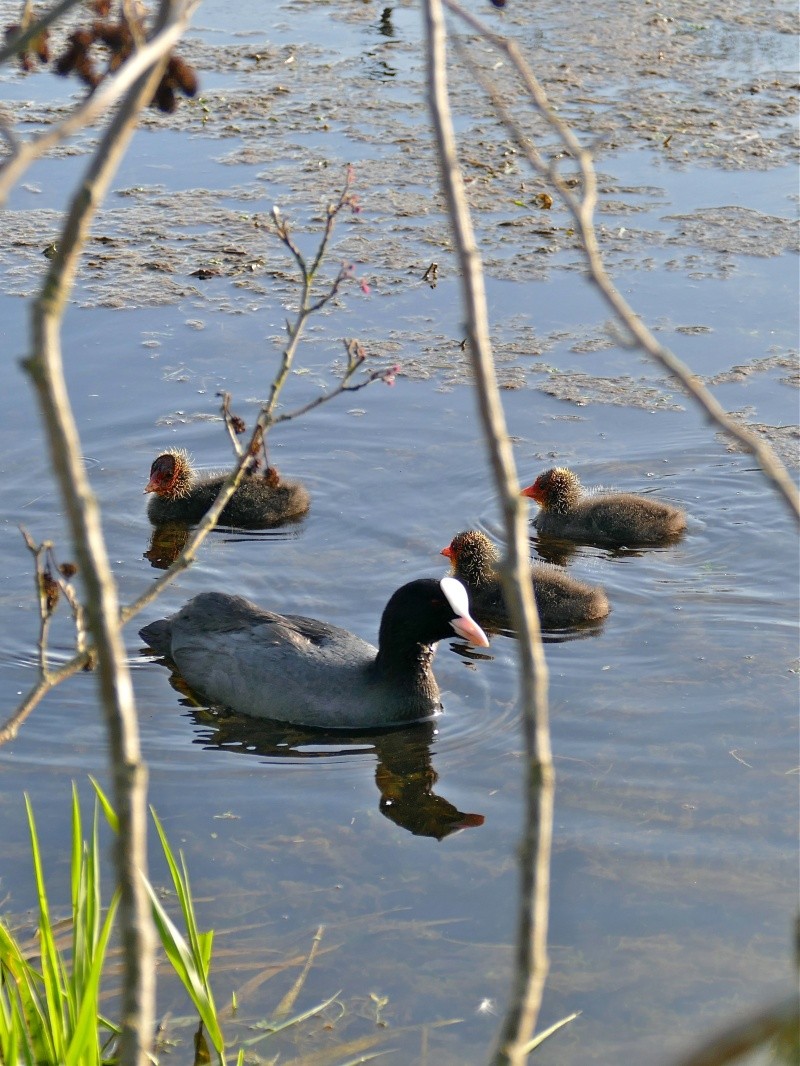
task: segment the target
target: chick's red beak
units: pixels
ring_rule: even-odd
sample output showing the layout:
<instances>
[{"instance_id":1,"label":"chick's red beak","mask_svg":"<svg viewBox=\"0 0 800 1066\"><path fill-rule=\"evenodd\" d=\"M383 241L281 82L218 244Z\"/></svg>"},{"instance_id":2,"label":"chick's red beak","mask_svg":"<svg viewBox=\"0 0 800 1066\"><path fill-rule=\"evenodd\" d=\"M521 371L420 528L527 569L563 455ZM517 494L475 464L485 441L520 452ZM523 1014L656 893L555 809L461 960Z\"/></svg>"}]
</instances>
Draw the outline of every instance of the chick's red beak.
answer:
<instances>
[{"instance_id":1,"label":"chick's red beak","mask_svg":"<svg viewBox=\"0 0 800 1066\"><path fill-rule=\"evenodd\" d=\"M530 498L539 503L541 496L540 490L537 487L537 483L535 483L523 489L522 488L520 495L526 497Z\"/></svg>"},{"instance_id":2,"label":"chick's red beak","mask_svg":"<svg viewBox=\"0 0 800 1066\"><path fill-rule=\"evenodd\" d=\"M158 492L162 486L158 475L152 475L147 485L143 491L145 493Z\"/></svg>"},{"instance_id":3,"label":"chick's red beak","mask_svg":"<svg viewBox=\"0 0 800 1066\"><path fill-rule=\"evenodd\" d=\"M453 550L452 550L451 546L447 546L441 550L440 554L448 558L453 558L454 554Z\"/></svg>"}]
</instances>

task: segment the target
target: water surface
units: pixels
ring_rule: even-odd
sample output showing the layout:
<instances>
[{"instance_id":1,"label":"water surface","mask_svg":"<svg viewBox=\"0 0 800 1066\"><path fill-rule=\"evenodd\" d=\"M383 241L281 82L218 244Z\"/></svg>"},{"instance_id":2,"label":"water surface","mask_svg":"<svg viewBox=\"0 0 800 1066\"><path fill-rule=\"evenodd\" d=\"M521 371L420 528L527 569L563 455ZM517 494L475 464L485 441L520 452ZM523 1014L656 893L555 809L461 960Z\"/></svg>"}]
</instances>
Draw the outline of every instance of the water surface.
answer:
<instances>
[{"instance_id":1,"label":"water surface","mask_svg":"<svg viewBox=\"0 0 800 1066\"><path fill-rule=\"evenodd\" d=\"M287 256L252 221L276 203L297 222L298 241L310 249L320 212L353 161L365 211L340 226L337 248L373 286L369 297L352 285L330 313L315 319L285 399L293 407L333 384L343 336L360 336L376 359L404 365L395 388L375 385L275 431L272 455L283 472L305 479L314 501L307 520L274 536L217 533L145 621L212 586L252 596L265 605L329 619L373 640L388 595L407 579L444 572L439 551L463 527L499 534L499 519L464 361L458 290L427 141L415 9L282 4L271 23L253 28L234 4L203 5L186 52L202 71L203 102L181 106L178 132L149 115L92 232L110 241L90 245L63 332L67 378L123 601L155 579L143 490L151 459L168 444L188 448L202 468L220 467L230 456L215 397L224 388L248 422L267 389L295 289ZM561 560L575 576L606 586L613 612L596 634L547 644L557 782L550 975L541 1024L582 1011L538 1056L552 1064L654 1062L784 989L791 978L790 931L797 889L797 550L792 522L749 458L731 451L656 367L608 339L605 309L583 279L565 215L532 207L535 185L460 74L468 174L486 259L493 335L521 480L556 462L575 466L585 483L653 493L688 509L688 535L672 548L623 554L582 546ZM319 925L326 930L298 1008L340 991L341 1006L274 1045L288 1058L375 1033L399 1062L485 1062L509 987L516 900L522 766L513 638L498 635L485 655L443 642L434 664L447 711L432 728L332 740L263 727L193 705L146 656L132 626L127 635L154 804L173 842L185 851L202 923L217 930L219 1000L271 965L276 975L241 999L241 1026L267 1015L290 985ZM749 4L728 20L711 4L705 24L633 28L627 43L560 8L533 34L522 4L510 17L577 124L615 132L599 154L603 247L625 296L722 399L796 458L796 347L795 175L780 147L747 157L725 123L728 94L748 109L765 98L745 90L757 78L778 98L792 59L780 9L770 20ZM71 555L29 388L14 359L26 352L24 300L37 286L67 184L83 165L82 155L40 163L7 212L9 240L2 250L3 371L0 671L6 711L35 679L37 623L29 561L17 525ZM5 911L20 915L32 902L21 790L33 796L55 897L66 898L68 782L108 774L92 676L81 675L51 694L1 754ZM646 136L656 30L679 92L671 120L685 132L662 147L671 125ZM718 137L689 120L702 84L710 86ZM48 103L40 82L11 73L4 84L12 98ZM175 1011L174 1036L188 1041L187 1006L167 982L159 1009ZM570 34L577 87L563 74L563 35ZM53 630L55 654L69 654L67 616ZM771 126L779 145L786 118L773 100ZM190 274L211 262L221 273L205 283ZM441 264L437 287L421 280L431 260ZM602 95L600 65L633 61L612 71ZM153 879L166 874L153 848Z\"/></svg>"}]
</instances>

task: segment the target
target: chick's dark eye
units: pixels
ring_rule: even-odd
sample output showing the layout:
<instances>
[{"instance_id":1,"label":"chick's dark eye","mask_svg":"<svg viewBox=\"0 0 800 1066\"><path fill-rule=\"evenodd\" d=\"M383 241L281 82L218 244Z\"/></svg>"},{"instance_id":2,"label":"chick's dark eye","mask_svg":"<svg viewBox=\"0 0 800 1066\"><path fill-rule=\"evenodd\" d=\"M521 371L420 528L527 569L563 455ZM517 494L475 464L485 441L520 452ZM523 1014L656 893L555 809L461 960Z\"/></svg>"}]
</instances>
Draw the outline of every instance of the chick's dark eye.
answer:
<instances>
[{"instance_id":1,"label":"chick's dark eye","mask_svg":"<svg viewBox=\"0 0 800 1066\"><path fill-rule=\"evenodd\" d=\"M157 474L164 475L171 475L174 468L174 459L170 456L159 456L153 463L151 467L151 475Z\"/></svg>"}]
</instances>

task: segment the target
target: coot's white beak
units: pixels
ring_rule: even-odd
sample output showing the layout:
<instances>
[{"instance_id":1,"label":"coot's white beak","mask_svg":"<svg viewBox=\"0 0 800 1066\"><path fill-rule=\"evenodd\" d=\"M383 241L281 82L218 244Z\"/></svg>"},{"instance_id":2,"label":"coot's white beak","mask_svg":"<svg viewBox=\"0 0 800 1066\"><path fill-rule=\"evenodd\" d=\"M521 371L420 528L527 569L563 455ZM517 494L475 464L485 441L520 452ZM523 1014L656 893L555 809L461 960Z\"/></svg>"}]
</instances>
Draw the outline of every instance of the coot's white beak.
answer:
<instances>
[{"instance_id":1,"label":"coot's white beak","mask_svg":"<svg viewBox=\"0 0 800 1066\"><path fill-rule=\"evenodd\" d=\"M485 633L469 614L469 603L467 591L463 584L457 579L453 577L445 577L440 580L439 584L451 607L457 616L450 621L451 626L457 634L473 644L482 647L489 647L489 642Z\"/></svg>"}]
</instances>

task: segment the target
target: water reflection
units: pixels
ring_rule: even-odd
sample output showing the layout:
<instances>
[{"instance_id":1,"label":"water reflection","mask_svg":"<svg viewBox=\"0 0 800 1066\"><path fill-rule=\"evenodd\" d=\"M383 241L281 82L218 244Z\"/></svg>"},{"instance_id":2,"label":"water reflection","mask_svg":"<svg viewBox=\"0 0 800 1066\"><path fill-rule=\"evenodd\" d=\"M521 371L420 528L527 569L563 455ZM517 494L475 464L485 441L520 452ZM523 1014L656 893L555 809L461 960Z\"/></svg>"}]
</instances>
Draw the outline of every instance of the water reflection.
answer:
<instances>
[{"instance_id":1,"label":"water reflection","mask_svg":"<svg viewBox=\"0 0 800 1066\"><path fill-rule=\"evenodd\" d=\"M591 542L560 538L544 534L532 533L529 539L538 556L544 561L565 567L574 556L586 554L583 550L587 547L596 547L604 556L612 559L642 556L650 552L663 551L678 543L683 537L682 533L657 545L639 546L633 548L596 545Z\"/></svg>"},{"instance_id":2,"label":"water reflection","mask_svg":"<svg viewBox=\"0 0 800 1066\"><path fill-rule=\"evenodd\" d=\"M388 41L396 41L397 37L392 19L393 9L389 7L384 7L381 12L376 32L387 41L381 42L380 49L370 49L365 52L368 77L376 79L394 79L397 75L397 69L385 61L383 57L385 53L385 46Z\"/></svg>"},{"instance_id":3,"label":"water reflection","mask_svg":"<svg viewBox=\"0 0 800 1066\"><path fill-rule=\"evenodd\" d=\"M164 570L168 569L183 549L193 526L181 523L169 523L154 527L147 550L142 554L150 563L151 567ZM300 531L297 527L303 522L303 516L289 518L283 523L281 528L255 531L251 530L243 531L233 527L217 526L212 532L217 536L222 535L225 542L234 542L257 541L265 538L288 539L298 536Z\"/></svg>"},{"instance_id":4,"label":"water reflection","mask_svg":"<svg viewBox=\"0 0 800 1066\"><path fill-rule=\"evenodd\" d=\"M392 20L392 7L386 7L382 10L379 22L379 33L384 36L395 39L396 35Z\"/></svg>"},{"instance_id":5,"label":"water reflection","mask_svg":"<svg viewBox=\"0 0 800 1066\"><path fill-rule=\"evenodd\" d=\"M484 815L461 811L433 790L439 776L432 765L431 746L437 734L435 722L418 723L410 727L343 733L309 729L263 719L256 719L226 711L211 710L201 703L178 674L173 672L170 679L172 686L182 695L181 704L189 708L192 717L203 732L193 741L207 749L223 749L230 752L276 759L327 759L374 753L376 759L375 780L379 793L379 810L391 822L415 835L442 839L462 829L482 826Z\"/></svg>"},{"instance_id":6,"label":"water reflection","mask_svg":"<svg viewBox=\"0 0 800 1066\"><path fill-rule=\"evenodd\" d=\"M183 549L189 536L190 526L178 523L173 523L156 527L153 531L148 548L143 554L144 558L148 560L153 568L167 570Z\"/></svg>"},{"instance_id":7,"label":"water reflection","mask_svg":"<svg viewBox=\"0 0 800 1066\"><path fill-rule=\"evenodd\" d=\"M603 618L598 620L587 621L570 627L560 629L550 628L541 630L541 639L543 644L559 644L586 639L600 634L603 630L607 619ZM518 635L515 629L509 628L506 618L494 620L488 615L481 612L481 625L488 637L504 636L516 639Z\"/></svg>"}]
</instances>

